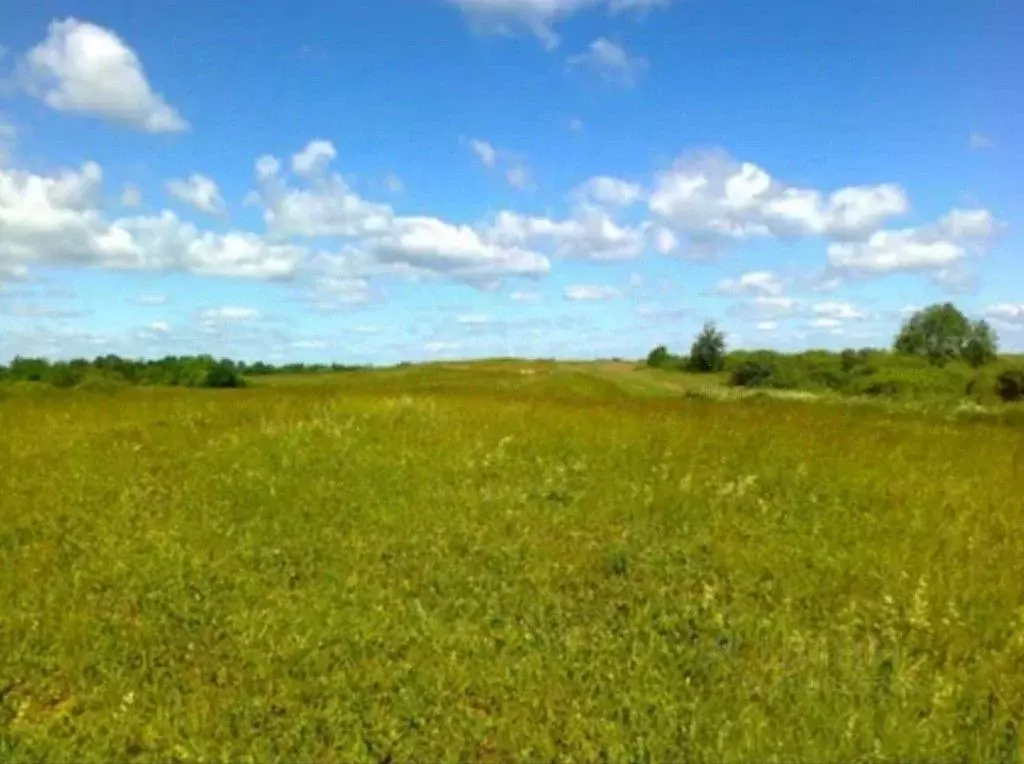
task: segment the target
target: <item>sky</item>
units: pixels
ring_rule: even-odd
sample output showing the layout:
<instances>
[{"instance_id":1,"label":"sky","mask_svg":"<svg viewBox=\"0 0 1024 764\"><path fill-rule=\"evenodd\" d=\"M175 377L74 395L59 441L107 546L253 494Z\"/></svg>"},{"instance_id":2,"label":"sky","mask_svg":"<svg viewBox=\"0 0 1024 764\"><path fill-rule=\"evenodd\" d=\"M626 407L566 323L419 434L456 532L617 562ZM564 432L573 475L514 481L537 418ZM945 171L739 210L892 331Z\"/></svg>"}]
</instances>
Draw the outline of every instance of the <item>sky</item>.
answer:
<instances>
[{"instance_id":1,"label":"sky","mask_svg":"<svg viewBox=\"0 0 1024 764\"><path fill-rule=\"evenodd\" d=\"M709 0L372 0L227 3L40 0L0 5L0 363L20 354L64 358L112 353L135 357L204 353L247 360L366 363L502 356L578 358L641 357L659 343L684 353L706 319L719 323L732 347L782 349L887 346L910 311L946 300L995 326L1004 349L1024 351L1024 208L1022 110L1024 5L1017 0L828 3Z\"/></svg>"}]
</instances>

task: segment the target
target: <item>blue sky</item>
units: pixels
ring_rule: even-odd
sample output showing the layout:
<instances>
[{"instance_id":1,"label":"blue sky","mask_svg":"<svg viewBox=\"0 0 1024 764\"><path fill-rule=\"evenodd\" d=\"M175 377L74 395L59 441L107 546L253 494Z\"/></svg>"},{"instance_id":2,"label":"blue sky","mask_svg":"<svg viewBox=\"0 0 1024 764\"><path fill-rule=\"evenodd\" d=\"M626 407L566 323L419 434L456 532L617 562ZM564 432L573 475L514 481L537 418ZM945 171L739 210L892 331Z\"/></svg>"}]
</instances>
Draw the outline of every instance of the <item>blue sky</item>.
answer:
<instances>
[{"instance_id":1,"label":"blue sky","mask_svg":"<svg viewBox=\"0 0 1024 764\"><path fill-rule=\"evenodd\" d=\"M908 309L947 298L996 325L1005 348L1024 349L1024 263L1021 258L1021 87L1024 59L1014 34L1024 20L1024 7L1014 2L888 3L732 2L701 0L356 0L352 2L216 3L41 2L0 7L0 361L20 353L63 357L111 352L129 355L206 352L248 359L371 362L509 354L569 357L641 356L659 342L682 351L706 317L720 322L734 346L787 348L886 345Z\"/></svg>"}]
</instances>

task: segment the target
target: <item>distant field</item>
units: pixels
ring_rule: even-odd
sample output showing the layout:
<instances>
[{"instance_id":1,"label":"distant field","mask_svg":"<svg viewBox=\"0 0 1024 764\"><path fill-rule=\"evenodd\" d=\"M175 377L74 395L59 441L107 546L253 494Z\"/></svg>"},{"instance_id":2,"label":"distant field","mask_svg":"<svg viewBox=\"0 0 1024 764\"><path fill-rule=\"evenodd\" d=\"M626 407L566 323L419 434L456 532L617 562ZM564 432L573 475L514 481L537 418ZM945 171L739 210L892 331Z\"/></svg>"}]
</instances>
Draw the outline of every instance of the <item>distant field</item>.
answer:
<instances>
[{"instance_id":1,"label":"distant field","mask_svg":"<svg viewBox=\"0 0 1024 764\"><path fill-rule=\"evenodd\" d=\"M0 398L0 760L503 761L1020 761L1024 691L1024 429L999 422L756 396L727 401L715 378L603 365L498 362L261 379L242 391L133 388L111 394L53 391Z\"/></svg>"}]
</instances>

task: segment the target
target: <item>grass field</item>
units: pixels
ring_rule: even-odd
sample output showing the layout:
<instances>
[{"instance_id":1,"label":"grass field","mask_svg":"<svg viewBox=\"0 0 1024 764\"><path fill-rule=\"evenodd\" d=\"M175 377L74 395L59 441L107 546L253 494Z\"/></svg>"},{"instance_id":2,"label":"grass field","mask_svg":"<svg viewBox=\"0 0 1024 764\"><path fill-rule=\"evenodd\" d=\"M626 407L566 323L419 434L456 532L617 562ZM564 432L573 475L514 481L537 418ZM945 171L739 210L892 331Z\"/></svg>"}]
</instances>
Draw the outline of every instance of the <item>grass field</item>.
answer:
<instances>
[{"instance_id":1,"label":"grass field","mask_svg":"<svg viewBox=\"0 0 1024 764\"><path fill-rule=\"evenodd\" d=\"M1020 761L1024 712L1024 429L998 421L968 421L871 407L755 397L717 402L700 395L702 380L623 367L503 363L269 379L244 390L127 389L112 395L71 391L7 396L0 410L0 760L299 761Z\"/></svg>"}]
</instances>

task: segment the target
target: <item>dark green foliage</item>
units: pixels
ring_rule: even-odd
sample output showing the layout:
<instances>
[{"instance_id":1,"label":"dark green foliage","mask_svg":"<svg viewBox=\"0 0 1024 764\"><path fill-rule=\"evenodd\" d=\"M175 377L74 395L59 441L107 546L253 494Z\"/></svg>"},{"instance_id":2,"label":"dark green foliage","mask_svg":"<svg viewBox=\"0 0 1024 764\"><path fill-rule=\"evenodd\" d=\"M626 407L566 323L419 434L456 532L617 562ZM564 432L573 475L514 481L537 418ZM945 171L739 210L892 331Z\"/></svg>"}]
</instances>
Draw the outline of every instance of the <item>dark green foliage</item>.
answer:
<instances>
[{"instance_id":1,"label":"dark green foliage","mask_svg":"<svg viewBox=\"0 0 1024 764\"><path fill-rule=\"evenodd\" d=\"M972 322L950 302L930 306L916 313L905 322L894 343L894 349L901 354L926 357L932 364L941 366L955 359L964 359L973 366L978 367L995 358L997 350L997 338L991 327L984 321Z\"/></svg>"},{"instance_id":2,"label":"dark green foliage","mask_svg":"<svg viewBox=\"0 0 1024 764\"><path fill-rule=\"evenodd\" d=\"M244 386L244 380L238 373L232 363L221 361L208 370L203 381L203 387L212 388L235 388Z\"/></svg>"},{"instance_id":3,"label":"dark green foliage","mask_svg":"<svg viewBox=\"0 0 1024 764\"><path fill-rule=\"evenodd\" d=\"M972 325L972 330L962 350L961 355L964 360L975 369L996 360L997 355L997 338L995 332L989 324L983 320L979 320Z\"/></svg>"},{"instance_id":4,"label":"dark green foliage","mask_svg":"<svg viewBox=\"0 0 1024 764\"><path fill-rule=\"evenodd\" d=\"M1024 367L1018 368L1006 369L999 374L996 380L996 393L1003 402L1015 402L1024 401Z\"/></svg>"},{"instance_id":5,"label":"dark green foliage","mask_svg":"<svg viewBox=\"0 0 1024 764\"><path fill-rule=\"evenodd\" d=\"M707 321L691 347L688 364L689 370L699 372L714 372L721 371L725 365L726 344L724 333L719 330L713 322Z\"/></svg>"},{"instance_id":6,"label":"dark green foliage","mask_svg":"<svg viewBox=\"0 0 1024 764\"><path fill-rule=\"evenodd\" d=\"M664 368L671 357L667 349L664 345L659 345L648 354L646 361L647 366L654 368Z\"/></svg>"}]
</instances>

